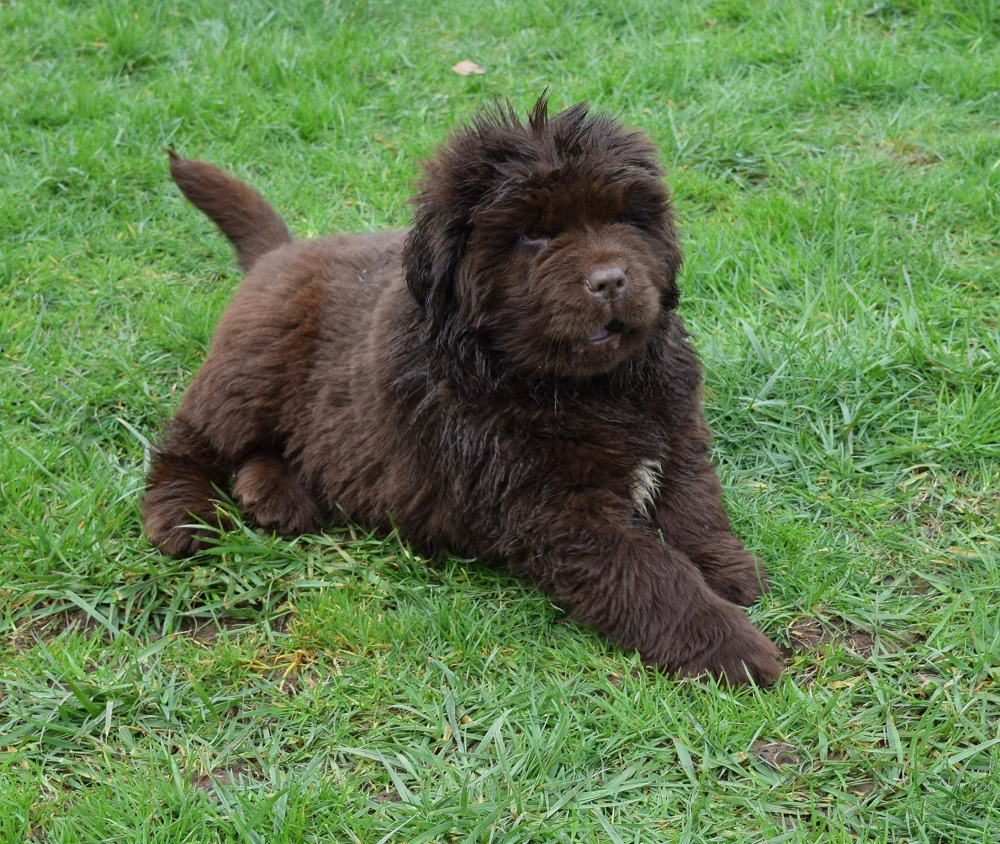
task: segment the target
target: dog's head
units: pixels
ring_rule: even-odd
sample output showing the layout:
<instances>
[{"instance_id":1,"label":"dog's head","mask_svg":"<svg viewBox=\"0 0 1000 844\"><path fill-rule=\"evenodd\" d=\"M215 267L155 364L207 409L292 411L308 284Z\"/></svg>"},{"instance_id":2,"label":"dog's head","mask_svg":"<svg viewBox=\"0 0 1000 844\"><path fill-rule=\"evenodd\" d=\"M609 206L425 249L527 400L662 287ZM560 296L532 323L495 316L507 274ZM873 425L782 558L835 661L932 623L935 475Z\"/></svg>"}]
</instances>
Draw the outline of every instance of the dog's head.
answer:
<instances>
[{"instance_id":1,"label":"dog's head","mask_svg":"<svg viewBox=\"0 0 1000 844\"><path fill-rule=\"evenodd\" d=\"M543 96L523 125L507 105L485 113L456 135L426 164L416 203L415 221L406 243L404 263L409 290L424 309L432 333L484 344L519 372L562 377L584 377L610 371L644 347L662 312L677 305L675 278L681 262L671 207L654 147L642 134L628 130L607 117L590 115L584 103L549 118Z\"/></svg>"}]
</instances>

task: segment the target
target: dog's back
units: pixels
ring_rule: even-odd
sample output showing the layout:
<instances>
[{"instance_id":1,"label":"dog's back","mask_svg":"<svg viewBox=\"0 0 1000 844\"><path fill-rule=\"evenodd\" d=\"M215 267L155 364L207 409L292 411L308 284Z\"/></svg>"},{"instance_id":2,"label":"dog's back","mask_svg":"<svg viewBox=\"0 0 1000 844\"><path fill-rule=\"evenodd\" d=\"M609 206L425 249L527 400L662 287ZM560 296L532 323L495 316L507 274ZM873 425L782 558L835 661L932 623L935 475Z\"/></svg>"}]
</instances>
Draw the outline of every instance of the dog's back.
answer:
<instances>
[{"instance_id":1,"label":"dog's back","mask_svg":"<svg viewBox=\"0 0 1000 844\"><path fill-rule=\"evenodd\" d=\"M284 221L257 191L211 164L201 161L181 158L169 149L171 176L188 200L211 219L231 242L235 249L239 266L246 272L265 254L293 239Z\"/></svg>"}]
</instances>

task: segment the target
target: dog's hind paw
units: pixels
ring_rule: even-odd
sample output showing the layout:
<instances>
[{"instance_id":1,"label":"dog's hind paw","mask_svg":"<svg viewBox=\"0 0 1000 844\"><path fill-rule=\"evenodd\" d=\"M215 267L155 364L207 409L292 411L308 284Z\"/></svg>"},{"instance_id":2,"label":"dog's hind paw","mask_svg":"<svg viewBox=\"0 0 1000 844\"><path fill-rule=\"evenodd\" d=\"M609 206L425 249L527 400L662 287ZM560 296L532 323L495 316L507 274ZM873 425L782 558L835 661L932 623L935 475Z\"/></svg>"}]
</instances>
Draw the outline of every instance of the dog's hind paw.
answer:
<instances>
[{"instance_id":1,"label":"dog's hind paw","mask_svg":"<svg viewBox=\"0 0 1000 844\"><path fill-rule=\"evenodd\" d=\"M171 557L187 557L192 556L205 548L208 544L205 540L217 533L209 527L193 528L182 526L170 527L162 530L151 526L147 523L145 530L148 540L153 544L158 547L161 552Z\"/></svg>"},{"instance_id":2,"label":"dog's hind paw","mask_svg":"<svg viewBox=\"0 0 1000 844\"><path fill-rule=\"evenodd\" d=\"M316 502L306 489L300 478L282 457L269 454L256 456L246 461L238 470L233 488L233 496L239 505L242 512L260 526L281 534L292 535L314 532L321 526L321 512Z\"/></svg>"},{"instance_id":3,"label":"dog's hind paw","mask_svg":"<svg viewBox=\"0 0 1000 844\"><path fill-rule=\"evenodd\" d=\"M213 501L199 502L202 506L185 508L181 502L156 495L162 490L150 490L143 503L144 515L144 529L147 539L163 553L173 557L186 557L194 555L208 546L209 540L223 531L232 529L232 522Z\"/></svg>"}]
</instances>

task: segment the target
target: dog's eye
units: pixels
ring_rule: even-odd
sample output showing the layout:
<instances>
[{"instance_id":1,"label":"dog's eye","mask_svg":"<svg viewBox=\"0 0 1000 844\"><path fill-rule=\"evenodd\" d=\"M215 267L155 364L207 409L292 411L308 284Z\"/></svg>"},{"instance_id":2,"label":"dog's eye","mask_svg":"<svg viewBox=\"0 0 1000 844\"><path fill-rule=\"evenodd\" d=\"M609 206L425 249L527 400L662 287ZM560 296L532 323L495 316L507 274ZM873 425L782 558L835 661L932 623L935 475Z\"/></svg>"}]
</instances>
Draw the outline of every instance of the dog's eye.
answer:
<instances>
[{"instance_id":1,"label":"dog's eye","mask_svg":"<svg viewBox=\"0 0 1000 844\"><path fill-rule=\"evenodd\" d=\"M530 230L521 234L520 245L526 248L533 249L540 249L549 243L551 239L548 235L543 232L535 230Z\"/></svg>"}]
</instances>

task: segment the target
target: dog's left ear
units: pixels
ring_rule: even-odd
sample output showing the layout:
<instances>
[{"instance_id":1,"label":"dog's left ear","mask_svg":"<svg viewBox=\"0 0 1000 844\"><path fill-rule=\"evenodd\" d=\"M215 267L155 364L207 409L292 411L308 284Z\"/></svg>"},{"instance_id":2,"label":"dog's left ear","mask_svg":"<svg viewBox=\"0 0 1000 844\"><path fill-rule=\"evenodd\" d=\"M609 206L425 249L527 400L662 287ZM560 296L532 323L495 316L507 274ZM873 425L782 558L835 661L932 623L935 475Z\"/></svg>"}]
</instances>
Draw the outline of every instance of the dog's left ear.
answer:
<instances>
[{"instance_id":1,"label":"dog's left ear","mask_svg":"<svg viewBox=\"0 0 1000 844\"><path fill-rule=\"evenodd\" d=\"M680 248L672 220L666 225L666 234L663 239L661 258L663 265L663 279L664 283L661 292L662 306L668 310L674 310L679 306L680 296L677 280L683 261L683 255Z\"/></svg>"},{"instance_id":2,"label":"dog's left ear","mask_svg":"<svg viewBox=\"0 0 1000 844\"><path fill-rule=\"evenodd\" d=\"M659 241L658 254L661 266L660 274L661 278L660 291L662 307L667 310L674 310L678 307L680 296L677 280L684 260L676 228L675 217L669 191L665 191L661 205L662 214L657 227L656 235Z\"/></svg>"}]
</instances>

